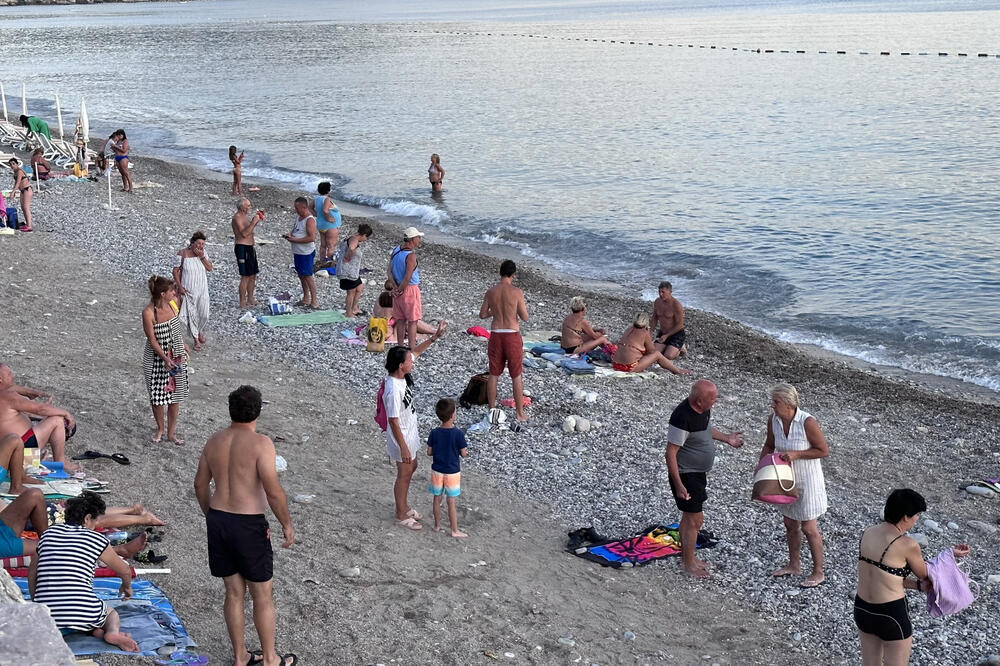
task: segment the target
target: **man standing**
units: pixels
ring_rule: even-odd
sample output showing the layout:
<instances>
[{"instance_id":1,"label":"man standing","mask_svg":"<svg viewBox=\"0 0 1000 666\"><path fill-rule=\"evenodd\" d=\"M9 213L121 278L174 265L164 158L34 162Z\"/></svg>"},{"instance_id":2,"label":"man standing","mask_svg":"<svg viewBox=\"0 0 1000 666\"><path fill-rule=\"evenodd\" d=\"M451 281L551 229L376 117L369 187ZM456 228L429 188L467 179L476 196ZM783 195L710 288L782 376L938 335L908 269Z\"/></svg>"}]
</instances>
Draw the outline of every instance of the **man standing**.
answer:
<instances>
[{"instance_id":1,"label":"man standing","mask_svg":"<svg viewBox=\"0 0 1000 666\"><path fill-rule=\"evenodd\" d=\"M285 494L280 484L275 467L275 449L271 438L256 433L256 422L260 413L262 401L260 392L252 386L241 386L229 395L230 426L209 438L202 452L194 482L195 493L206 519L210 570L212 575L224 579L225 591L224 615L237 664L262 663L266 666L292 666L298 661L293 653L279 657L275 647L275 614L272 592L273 559L268 522L265 515L265 500L281 524L284 540L281 547L288 548L294 541L294 530L291 523ZM261 643L262 659L247 652L244 640L244 598L248 587L252 598L254 623ZM210 484L214 479L216 492L211 493Z\"/></svg>"},{"instance_id":2,"label":"man standing","mask_svg":"<svg viewBox=\"0 0 1000 666\"><path fill-rule=\"evenodd\" d=\"M40 403L30 400L20 392L26 390L15 385L13 371L5 364L0 364L0 439L11 433L20 438L23 448L39 448L39 454L46 445L52 446L53 460L64 463L64 469L69 472L79 471L79 466L66 460L65 444L67 439L75 430L75 420L69 412L50 404ZM41 421L33 425L27 415L42 417Z\"/></svg>"},{"instance_id":3,"label":"man standing","mask_svg":"<svg viewBox=\"0 0 1000 666\"><path fill-rule=\"evenodd\" d=\"M413 227L408 227L404 232L403 242L392 251L388 268L388 278L395 287L393 291L393 317L397 344L404 345L404 337L411 348L417 345L417 326L422 317L422 308L419 271L416 250L420 245L424 234Z\"/></svg>"},{"instance_id":4,"label":"man standing","mask_svg":"<svg viewBox=\"0 0 1000 666\"><path fill-rule=\"evenodd\" d=\"M668 360L675 360L681 353L686 352L685 342L684 311L682 304L672 296L672 284L668 281L663 281L659 284L658 293L658 298L654 300L652 318L654 326L658 328L654 342L657 348Z\"/></svg>"},{"instance_id":5,"label":"man standing","mask_svg":"<svg viewBox=\"0 0 1000 666\"><path fill-rule=\"evenodd\" d=\"M314 310L318 308L318 304L314 279L315 241L317 233L316 219L311 213L308 202L303 196L295 199L294 206L298 217L290 233L283 236L291 245L295 269L299 277L303 293L302 299L296 305L307 307Z\"/></svg>"},{"instance_id":6,"label":"man standing","mask_svg":"<svg viewBox=\"0 0 1000 666\"><path fill-rule=\"evenodd\" d=\"M528 321L528 314L523 291L512 284L516 270L516 264L511 260L504 260L500 267L500 281L485 293L479 315L481 319L492 318L490 337L488 343L489 377L487 387L489 406L492 412L496 402L498 380L506 365L512 381L517 421L522 422L528 421L524 409L522 374L523 346L519 328L519 321Z\"/></svg>"},{"instance_id":7,"label":"man standing","mask_svg":"<svg viewBox=\"0 0 1000 666\"><path fill-rule=\"evenodd\" d=\"M247 218L251 205L250 199L242 198L231 221L235 242L234 250L238 264L238 269L240 277L239 290L239 306L241 310L257 305L254 296L256 279L259 269L255 249L254 230L258 223L262 222L265 216L264 211L258 210L252 218Z\"/></svg>"},{"instance_id":8,"label":"man standing","mask_svg":"<svg viewBox=\"0 0 1000 666\"><path fill-rule=\"evenodd\" d=\"M715 454L714 440L725 442L734 448L740 448L744 442L741 432L726 434L710 426L711 409L718 397L717 387L709 380L698 380L691 387L690 395L675 408L670 416L668 430L668 442L665 454L671 491L682 514L680 529L683 568L690 574L698 578L708 578L707 563L694 557L698 533L703 523L703 504L707 499L707 474L714 464Z\"/></svg>"}]
</instances>

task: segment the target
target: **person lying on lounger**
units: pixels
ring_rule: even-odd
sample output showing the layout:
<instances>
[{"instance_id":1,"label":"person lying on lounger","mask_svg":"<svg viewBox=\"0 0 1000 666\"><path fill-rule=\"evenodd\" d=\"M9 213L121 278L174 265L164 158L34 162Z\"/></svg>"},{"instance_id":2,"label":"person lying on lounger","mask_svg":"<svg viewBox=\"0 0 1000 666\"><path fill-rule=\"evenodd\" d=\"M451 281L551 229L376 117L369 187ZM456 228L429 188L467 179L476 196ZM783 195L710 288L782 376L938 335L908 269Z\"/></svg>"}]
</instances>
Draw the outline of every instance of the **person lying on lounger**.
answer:
<instances>
[{"instance_id":1,"label":"person lying on lounger","mask_svg":"<svg viewBox=\"0 0 1000 666\"><path fill-rule=\"evenodd\" d=\"M628 372L642 372L656 364L674 374L684 375L691 374L690 370L680 369L655 348L649 329L649 316L643 312L636 316L633 324L623 334L612 357L613 369Z\"/></svg>"},{"instance_id":2,"label":"person lying on lounger","mask_svg":"<svg viewBox=\"0 0 1000 666\"><path fill-rule=\"evenodd\" d=\"M570 305L571 313L563 320L560 343L564 352L568 354L584 354L602 345L610 343L603 329L593 329L586 317L587 309L584 299L579 296L571 298Z\"/></svg>"},{"instance_id":3,"label":"person lying on lounger","mask_svg":"<svg viewBox=\"0 0 1000 666\"><path fill-rule=\"evenodd\" d=\"M65 448L66 439L74 434L76 425L73 416L67 411L52 405L33 401L25 397L18 391L14 382L14 374L10 367L5 364L0 364L0 439L11 432L20 438L25 448L51 446L54 461L63 463L65 471L74 472L80 469L79 465L67 460ZM42 418L34 425L28 415Z\"/></svg>"}]
</instances>

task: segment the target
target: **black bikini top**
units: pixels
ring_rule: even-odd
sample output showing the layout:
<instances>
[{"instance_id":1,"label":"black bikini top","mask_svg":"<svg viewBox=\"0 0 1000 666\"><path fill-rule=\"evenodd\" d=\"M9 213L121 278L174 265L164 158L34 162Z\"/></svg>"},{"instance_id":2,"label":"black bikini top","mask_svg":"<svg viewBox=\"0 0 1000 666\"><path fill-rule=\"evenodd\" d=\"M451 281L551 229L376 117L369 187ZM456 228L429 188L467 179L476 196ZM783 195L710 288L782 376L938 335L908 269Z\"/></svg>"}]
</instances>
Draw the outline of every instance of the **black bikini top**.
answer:
<instances>
[{"instance_id":1,"label":"black bikini top","mask_svg":"<svg viewBox=\"0 0 1000 666\"><path fill-rule=\"evenodd\" d=\"M860 554L860 541L859 544L859 561L865 562L874 566L889 574L905 578L909 576L911 570L908 564L902 567L890 567L882 562L887 551L895 541L904 536L904 534L900 534L887 545L880 558L879 561L875 561Z\"/></svg>"}]
</instances>

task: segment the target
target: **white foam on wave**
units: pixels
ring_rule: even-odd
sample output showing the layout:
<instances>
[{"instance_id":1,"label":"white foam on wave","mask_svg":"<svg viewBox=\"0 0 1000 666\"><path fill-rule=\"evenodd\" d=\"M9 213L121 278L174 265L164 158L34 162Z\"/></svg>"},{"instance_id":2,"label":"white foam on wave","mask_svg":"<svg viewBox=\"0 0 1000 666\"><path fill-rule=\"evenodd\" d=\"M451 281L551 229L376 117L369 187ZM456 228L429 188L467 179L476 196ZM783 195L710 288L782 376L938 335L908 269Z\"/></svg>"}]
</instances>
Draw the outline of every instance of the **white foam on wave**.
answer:
<instances>
[{"instance_id":1,"label":"white foam on wave","mask_svg":"<svg viewBox=\"0 0 1000 666\"><path fill-rule=\"evenodd\" d=\"M449 219L447 212L433 206L412 201L375 197L364 195L343 195L344 200L377 208L389 214L405 217L419 218L423 223L440 228L441 223Z\"/></svg>"}]
</instances>

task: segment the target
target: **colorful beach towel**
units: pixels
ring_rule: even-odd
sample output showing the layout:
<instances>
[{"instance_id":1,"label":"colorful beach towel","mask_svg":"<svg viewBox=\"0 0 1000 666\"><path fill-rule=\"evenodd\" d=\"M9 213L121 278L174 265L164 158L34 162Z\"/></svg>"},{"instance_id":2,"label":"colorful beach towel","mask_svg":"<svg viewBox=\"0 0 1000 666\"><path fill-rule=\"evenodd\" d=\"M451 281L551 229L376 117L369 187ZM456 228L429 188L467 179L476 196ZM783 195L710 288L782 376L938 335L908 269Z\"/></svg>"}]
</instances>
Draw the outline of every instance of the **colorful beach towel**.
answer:
<instances>
[{"instance_id":1,"label":"colorful beach towel","mask_svg":"<svg viewBox=\"0 0 1000 666\"><path fill-rule=\"evenodd\" d=\"M677 555L681 552L680 544L679 523L668 525L652 525L625 539L610 541L601 544L567 550L579 557L606 566L617 568L624 566L641 566L655 560ZM696 549L715 547L717 542L709 532L701 531L698 535Z\"/></svg>"},{"instance_id":2,"label":"colorful beach towel","mask_svg":"<svg viewBox=\"0 0 1000 666\"><path fill-rule=\"evenodd\" d=\"M149 581L137 579L132 582L133 598L126 602L116 597L121 583L119 578L94 579L94 590L98 597L108 602L121 616L122 631L130 634L139 645L140 653L129 653L118 650L109 644L88 634L72 633L63 637L75 656L107 653L152 656L167 654L176 649L185 649L196 644L188 635L184 626L176 614L169 600L157 586ZM26 600L30 600L26 578L14 578L15 583L19 586Z\"/></svg>"},{"instance_id":3,"label":"colorful beach towel","mask_svg":"<svg viewBox=\"0 0 1000 666\"><path fill-rule=\"evenodd\" d=\"M335 310L321 310L306 313L302 313L278 315L264 315L258 316L258 321L263 324L270 327L286 327L338 323L348 320L344 315Z\"/></svg>"}]
</instances>

